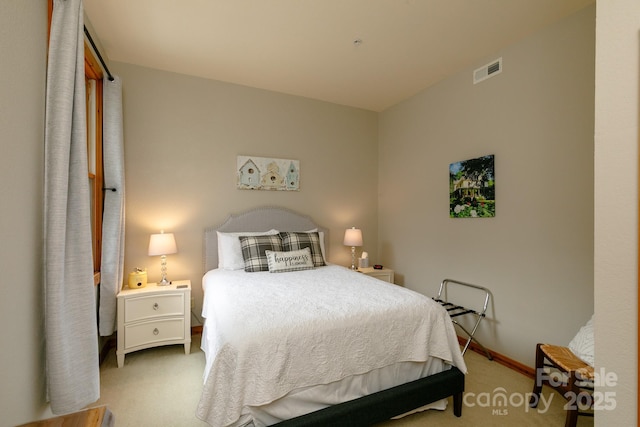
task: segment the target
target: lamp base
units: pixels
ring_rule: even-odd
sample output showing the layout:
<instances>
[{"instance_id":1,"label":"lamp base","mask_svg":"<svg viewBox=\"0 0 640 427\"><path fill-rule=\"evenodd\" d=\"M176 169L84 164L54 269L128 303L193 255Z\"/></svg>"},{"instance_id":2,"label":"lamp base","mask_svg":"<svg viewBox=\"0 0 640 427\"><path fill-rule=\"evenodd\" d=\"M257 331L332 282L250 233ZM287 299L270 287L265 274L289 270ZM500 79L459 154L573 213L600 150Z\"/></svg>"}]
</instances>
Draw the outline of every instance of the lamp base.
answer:
<instances>
[{"instance_id":1,"label":"lamp base","mask_svg":"<svg viewBox=\"0 0 640 427\"><path fill-rule=\"evenodd\" d=\"M156 285L161 286L166 286L171 285L171 281L167 281L167 270L166 255L162 255L161 258L161 281Z\"/></svg>"},{"instance_id":2,"label":"lamp base","mask_svg":"<svg viewBox=\"0 0 640 427\"><path fill-rule=\"evenodd\" d=\"M357 270L357 268L355 264L355 248L353 245L351 248L352 262L351 266L351 270Z\"/></svg>"}]
</instances>

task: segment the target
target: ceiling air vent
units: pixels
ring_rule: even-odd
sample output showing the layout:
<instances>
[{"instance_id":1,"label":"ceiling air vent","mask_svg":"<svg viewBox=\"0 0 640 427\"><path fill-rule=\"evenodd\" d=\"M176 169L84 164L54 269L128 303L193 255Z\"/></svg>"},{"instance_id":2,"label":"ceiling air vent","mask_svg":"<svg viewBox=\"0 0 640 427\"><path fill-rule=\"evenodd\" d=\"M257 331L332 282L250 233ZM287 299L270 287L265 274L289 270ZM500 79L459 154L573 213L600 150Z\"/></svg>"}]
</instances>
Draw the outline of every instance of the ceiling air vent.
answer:
<instances>
[{"instance_id":1,"label":"ceiling air vent","mask_svg":"<svg viewBox=\"0 0 640 427\"><path fill-rule=\"evenodd\" d=\"M475 70L473 74L473 83L475 84L501 73L502 71L502 58L500 58L487 64Z\"/></svg>"}]
</instances>

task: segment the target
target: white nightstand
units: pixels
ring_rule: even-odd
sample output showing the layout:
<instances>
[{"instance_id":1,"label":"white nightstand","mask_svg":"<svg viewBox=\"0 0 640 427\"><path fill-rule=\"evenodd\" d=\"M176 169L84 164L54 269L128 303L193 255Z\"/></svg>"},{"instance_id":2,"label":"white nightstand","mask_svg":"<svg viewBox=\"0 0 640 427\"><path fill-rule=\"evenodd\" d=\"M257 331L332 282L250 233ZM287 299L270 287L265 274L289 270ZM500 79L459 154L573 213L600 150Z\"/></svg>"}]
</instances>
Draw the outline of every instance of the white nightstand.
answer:
<instances>
[{"instance_id":1,"label":"white nightstand","mask_svg":"<svg viewBox=\"0 0 640 427\"><path fill-rule=\"evenodd\" d=\"M386 268L379 269L375 269L372 267L365 267L363 268L358 268L357 272L358 271L369 276L391 283L394 283L394 271L390 269Z\"/></svg>"},{"instance_id":2,"label":"white nightstand","mask_svg":"<svg viewBox=\"0 0 640 427\"><path fill-rule=\"evenodd\" d=\"M163 345L184 344L185 354L190 354L191 339L190 322L190 302L191 284L190 280L173 281L169 286L159 286L155 283L149 283L146 287L138 289L124 288L117 296L117 314L118 320L117 343L117 359L118 367L123 367L125 355L131 352Z\"/></svg>"}]
</instances>

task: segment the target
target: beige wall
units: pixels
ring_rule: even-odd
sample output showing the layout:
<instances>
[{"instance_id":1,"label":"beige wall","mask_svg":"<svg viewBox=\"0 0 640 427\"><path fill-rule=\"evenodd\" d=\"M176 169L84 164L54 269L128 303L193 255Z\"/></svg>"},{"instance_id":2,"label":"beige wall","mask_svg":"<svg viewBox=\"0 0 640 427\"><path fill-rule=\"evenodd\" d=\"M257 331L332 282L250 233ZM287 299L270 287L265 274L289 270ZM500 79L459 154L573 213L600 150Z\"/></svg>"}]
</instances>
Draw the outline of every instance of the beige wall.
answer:
<instances>
[{"instance_id":1,"label":"beige wall","mask_svg":"<svg viewBox=\"0 0 640 427\"><path fill-rule=\"evenodd\" d=\"M597 6L595 149L595 295L596 367L618 376L617 385L597 387L600 393L615 393L615 411L600 411L596 413L596 426L626 426L637 425L638 331L638 155L640 104L639 88L640 70L640 3L636 0L621 0L616 2L600 1Z\"/></svg>"},{"instance_id":2,"label":"beige wall","mask_svg":"<svg viewBox=\"0 0 640 427\"><path fill-rule=\"evenodd\" d=\"M125 273L137 266L147 267L150 281L158 281L160 272L159 259L146 256L149 235L162 229L175 233L179 253L168 257L169 279L187 278L192 280L198 314L201 306L202 236L204 228L221 223L230 214L265 205L278 205L306 214L330 230L330 261L350 265L350 250L342 245L344 230L353 225L363 229L365 247L375 259L377 234L377 113L230 84L112 62L112 70L123 79L126 194L126 248ZM249 155L300 160L300 192L249 191L236 189L236 155Z\"/></svg>"},{"instance_id":3,"label":"beige wall","mask_svg":"<svg viewBox=\"0 0 640 427\"><path fill-rule=\"evenodd\" d=\"M593 181L594 57L595 7L590 7L503 50L382 113L380 118L379 215L380 256L384 262L394 268L406 286L428 295L435 295L442 279L451 278L486 286L493 292L493 301L488 317L477 335L486 346L529 366L533 366L535 345L539 341L566 344L593 313ZM490 154L495 154L496 198L496 217L488 219L451 219L448 212L448 167L450 163ZM476 85L472 81L473 70L499 57L503 57L503 73ZM455 300L470 304L462 295Z\"/></svg>"},{"instance_id":4,"label":"beige wall","mask_svg":"<svg viewBox=\"0 0 640 427\"><path fill-rule=\"evenodd\" d=\"M0 62L0 143L2 150L0 157L0 193L2 200L0 227L0 283L3 295L0 299L1 348L0 353L0 426L11 426L50 415L49 407L45 402L44 375L44 335L42 277L43 192L44 160L44 99L45 95L47 6L45 1L2 0L0 4L0 51L2 55Z\"/></svg>"}]
</instances>

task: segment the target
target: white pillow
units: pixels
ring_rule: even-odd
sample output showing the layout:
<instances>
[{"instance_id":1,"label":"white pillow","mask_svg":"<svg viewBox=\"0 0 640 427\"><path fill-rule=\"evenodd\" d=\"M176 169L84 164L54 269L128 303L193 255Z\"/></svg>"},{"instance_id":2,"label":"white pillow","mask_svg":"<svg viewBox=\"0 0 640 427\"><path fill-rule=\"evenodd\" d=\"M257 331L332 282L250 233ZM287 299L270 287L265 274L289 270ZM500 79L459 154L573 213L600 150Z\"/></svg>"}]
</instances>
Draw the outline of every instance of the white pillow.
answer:
<instances>
[{"instance_id":1,"label":"white pillow","mask_svg":"<svg viewBox=\"0 0 640 427\"><path fill-rule=\"evenodd\" d=\"M317 227L314 229L305 231L303 232L309 233L314 232L318 232L319 236L320 244L321 251L323 260L324 260L325 264L327 264L327 261L325 253L325 239L324 232L322 231L318 231Z\"/></svg>"},{"instance_id":2,"label":"white pillow","mask_svg":"<svg viewBox=\"0 0 640 427\"><path fill-rule=\"evenodd\" d=\"M568 346L573 353L589 365L594 366L594 339L593 314L591 319L580 329L575 337L571 341Z\"/></svg>"},{"instance_id":3,"label":"white pillow","mask_svg":"<svg viewBox=\"0 0 640 427\"><path fill-rule=\"evenodd\" d=\"M313 269L314 267L311 254L309 247L305 247L304 249L292 251L276 251L266 250L265 253L267 259L269 272L273 273L282 272L286 272L302 270Z\"/></svg>"},{"instance_id":4,"label":"white pillow","mask_svg":"<svg viewBox=\"0 0 640 427\"><path fill-rule=\"evenodd\" d=\"M226 270L237 270L244 269L244 261L239 236L252 236L275 235L280 231L273 229L272 230L261 232L221 232L217 231L218 249L218 268Z\"/></svg>"}]
</instances>

